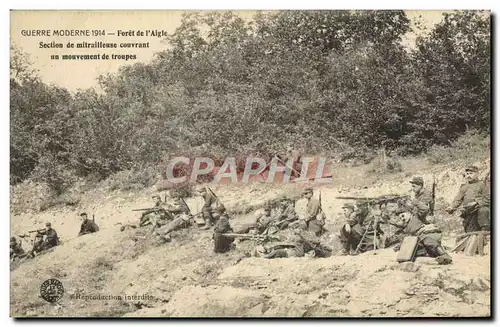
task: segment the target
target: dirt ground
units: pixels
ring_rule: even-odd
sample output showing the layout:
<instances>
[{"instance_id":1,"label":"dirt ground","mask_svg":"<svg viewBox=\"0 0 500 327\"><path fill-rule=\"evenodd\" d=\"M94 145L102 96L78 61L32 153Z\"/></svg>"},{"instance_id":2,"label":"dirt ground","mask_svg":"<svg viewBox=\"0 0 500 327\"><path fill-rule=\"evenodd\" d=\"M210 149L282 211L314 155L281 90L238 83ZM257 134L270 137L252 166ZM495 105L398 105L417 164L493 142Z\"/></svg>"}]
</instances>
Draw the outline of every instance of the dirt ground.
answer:
<instances>
[{"instance_id":1,"label":"dirt ground","mask_svg":"<svg viewBox=\"0 0 500 327\"><path fill-rule=\"evenodd\" d=\"M42 226L49 220L62 239L62 244L45 254L11 268L11 315L16 317L35 316L218 317L454 317L490 316L490 255L470 257L452 253L453 265L439 267L432 258L418 258L415 263L398 264L393 249L372 251L356 256L337 256L321 259L307 257L270 260L244 256L249 241L238 244L235 250L225 254L214 254L211 232L194 229L181 231L171 243L161 243L149 236L146 229L119 229L124 224L137 222L140 213L131 210L151 206L151 196L157 192L152 188L139 194L93 192L76 207L57 208L38 213L27 212L11 216L11 231L14 236ZM329 232L323 239L332 245L336 243L338 227L342 224L340 196L375 196L383 194L406 194L410 188L409 179L417 172L429 184L433 175L437 178L437 212L433 221L445 230L444 246L449 249L454 245L454 237L460 230L459 218L442 213L444 206L452 200L461 182L461 169L459 165L425 167L416 172L409 162L403 173L392 174L382 181L378 178L370 179L354 169L338 172L333 184L315 187L316 197L321 190L323 208L328 219L326 226ZM277 186L265 184L227 185L212 188L230 212L240 212L247 207L258 208L266 201L284 193L289 194L299 191L295 185ZM40 298L40 285L48 278L57 278L64 284L65 294L59 303L51 304ZM81 211L93 212L101 230L97 233L76 238L80 224L77 214ZM254 211L244 215L232 215L231 224L235 227L252 221L256 216ZM192 212L200 212L202 201L198 198L191 198L187 200ZM304 214L305 201L301 200L296 203L299 216ZM109 296L113 299L77 299L86 296ZM30 247L25 241L24 248Z\"/></svg>"}]
</instances>

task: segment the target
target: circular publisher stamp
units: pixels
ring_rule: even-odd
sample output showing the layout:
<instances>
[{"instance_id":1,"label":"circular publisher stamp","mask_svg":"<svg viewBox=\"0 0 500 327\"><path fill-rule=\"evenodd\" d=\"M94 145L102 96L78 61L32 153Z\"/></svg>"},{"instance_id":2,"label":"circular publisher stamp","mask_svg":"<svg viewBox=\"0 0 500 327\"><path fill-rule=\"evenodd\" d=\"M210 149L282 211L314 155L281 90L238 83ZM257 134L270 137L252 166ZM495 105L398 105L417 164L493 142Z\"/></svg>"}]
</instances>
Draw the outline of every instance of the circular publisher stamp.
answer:
<instances>
[{"instance_id":1,"label":"circular publisher stamp","mask_svg":"<svg viewBox=\"0 0 500 327\"><path fill-rule=\"evenodd\" d=\"M52 303L54 303L58 301L63 297L64 293L64 288L62 282L57 279L56 279L50 278L52 279L45 280L42 284L40 288L40 293L42 298L46 301Z\"/></svg>"}]
</instances>

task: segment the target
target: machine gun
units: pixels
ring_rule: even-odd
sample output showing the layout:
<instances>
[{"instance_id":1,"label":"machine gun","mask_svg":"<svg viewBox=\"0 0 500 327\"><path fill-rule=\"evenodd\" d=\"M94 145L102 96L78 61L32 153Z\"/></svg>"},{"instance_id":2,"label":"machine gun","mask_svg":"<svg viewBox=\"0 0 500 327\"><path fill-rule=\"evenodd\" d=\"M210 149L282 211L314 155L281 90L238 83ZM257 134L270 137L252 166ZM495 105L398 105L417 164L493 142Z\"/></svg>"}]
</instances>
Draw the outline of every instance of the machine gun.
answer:
<instances>
[{"instance_id":1,"label":"machine gun","mask_svg":"<svg viewBox=\"0 0 500 327\"><path fill-rule=\"evenodd\" d=\"M245 240L255 240L262 241L277 240L281 240L279 237L270 235L248 234L228 233L221 234L227 237Z\"/></svg>"},{"instance_id":2,"label":"machine gun","mask_svg":"<svg viewBox=\"0 0 500 327\"><path fill-rule=\"evenodd\" d=\"M384 196L374 197L364 197L346 196L336 197L336 199L351 200L355 200L368 203L368 204L377 205L381 206L381 205L389 203L399 203L405 200L410 198L410 196L408 195L382 195Z\"/></svg>"}]
</instances>

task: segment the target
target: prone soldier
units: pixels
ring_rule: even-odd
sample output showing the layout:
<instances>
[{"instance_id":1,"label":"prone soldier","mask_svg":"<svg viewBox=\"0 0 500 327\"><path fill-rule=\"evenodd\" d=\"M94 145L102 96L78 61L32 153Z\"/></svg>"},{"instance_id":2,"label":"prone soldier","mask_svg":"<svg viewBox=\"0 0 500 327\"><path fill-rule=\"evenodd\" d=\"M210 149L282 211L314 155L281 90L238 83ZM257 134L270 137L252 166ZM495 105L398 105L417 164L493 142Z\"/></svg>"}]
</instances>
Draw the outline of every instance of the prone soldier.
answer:
<instances>
[{"instance_id":1,"label":"prone soldier","mask_svg":"<svg viewBox=\"0 0 500 327\"><path fill-rule=\"evenodd\" d=\"M167 207L167 211L172 214L173 218L170 222L163 226L157 229L155 233L163 238L168 241L170 240L170 233L174 231L179 229L186 228L192 225L192 216L189 209L183 200L179 196L175 196L174 199L173 204Z\"/></svg>"},{"instance_id":2,"label":"prone soldier","mask_svg":"<svg viewBox=\"0 0 500 327\"><path fill-rule=\"evenodd\" d=\"M151 198L155 200L155 204L153 208L147 209L135 209L138 210L145 210L141 216L139 226L153 225L153 229L166 220L170 218L168 213L163 206L163 203L159 195L156 195Z\"/></svg>"}]
</instances>

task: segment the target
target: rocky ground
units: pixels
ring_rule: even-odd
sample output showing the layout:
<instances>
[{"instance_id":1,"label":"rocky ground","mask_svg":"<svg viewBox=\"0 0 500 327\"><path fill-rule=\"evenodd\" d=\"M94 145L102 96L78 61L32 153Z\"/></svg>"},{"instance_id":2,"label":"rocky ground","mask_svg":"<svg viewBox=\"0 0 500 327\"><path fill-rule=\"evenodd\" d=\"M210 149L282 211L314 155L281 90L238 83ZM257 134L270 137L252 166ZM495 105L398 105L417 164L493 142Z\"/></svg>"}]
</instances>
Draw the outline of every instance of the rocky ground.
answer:
<instances>
[{"instance_id":1,"label":"rocky ground","mask_svg":"<svg viewBox=\"0 0 500 327\"><path fill-rule=\"evenodd\" d=\"M414 263L397 264L393 249L383 249L355 256L333 256L325 259L301 258L266 259L244 256L250 241L240 243L234 251L226 254L214 254L210 232L194 229L180 232L171 243L159 243L148 236L147 230L133 229L120 230L121 224L138 221L138 213L130 210L150 206L152 189L141 194L95 193L76 207L57 208L39 213L25 212L11 217L12 234L19 235L50 220L64 243L44 255L11 267L11 315L16 317L33 316L88 316L235 317L306 317L473 317L490 315L490 255L470 257L453 253L453 265L439 266L430 258L420 258ZM329 233L324 239L331 245L335 245L337 228L341 223L340 210L341 200L334 198L341 195L370 196L391 193L405 194L409 189L408 179L415 173L409 166L404 173L394 174L383 182L352 175L356 170L350 169L351 175L340 174L333 185L320 186ZM252 221L255 212L240 214L248 208L256 209L267 200L281 194L298 191L294 185L279 187L263 184L255 184L241 187L227 185L213 188L230 212L234 212L231 223L236 226ZM438 212L434 222L446 229L444 246L450 249L454 244L454 237L460 230L459 218L442 214L441 208L452 199L460 183L459 167L442 166L418 171L428 182L434 173L438 181ZM40 284L48 278L58 278L66 288L62 300L56 304L47 303L40 296ZM77 213L82 210L95 213L101 232L76 238L79 228ZM75 299L77 295L111 295L117 298L105 300L91 300ZM192 212L198 212L201 207L200 199L187 199ZM304 212L304 202L299 200L296 207L300 215ZM142 299L128 299L124 296L147 295Z\"/></svg>"}]
</instances>

